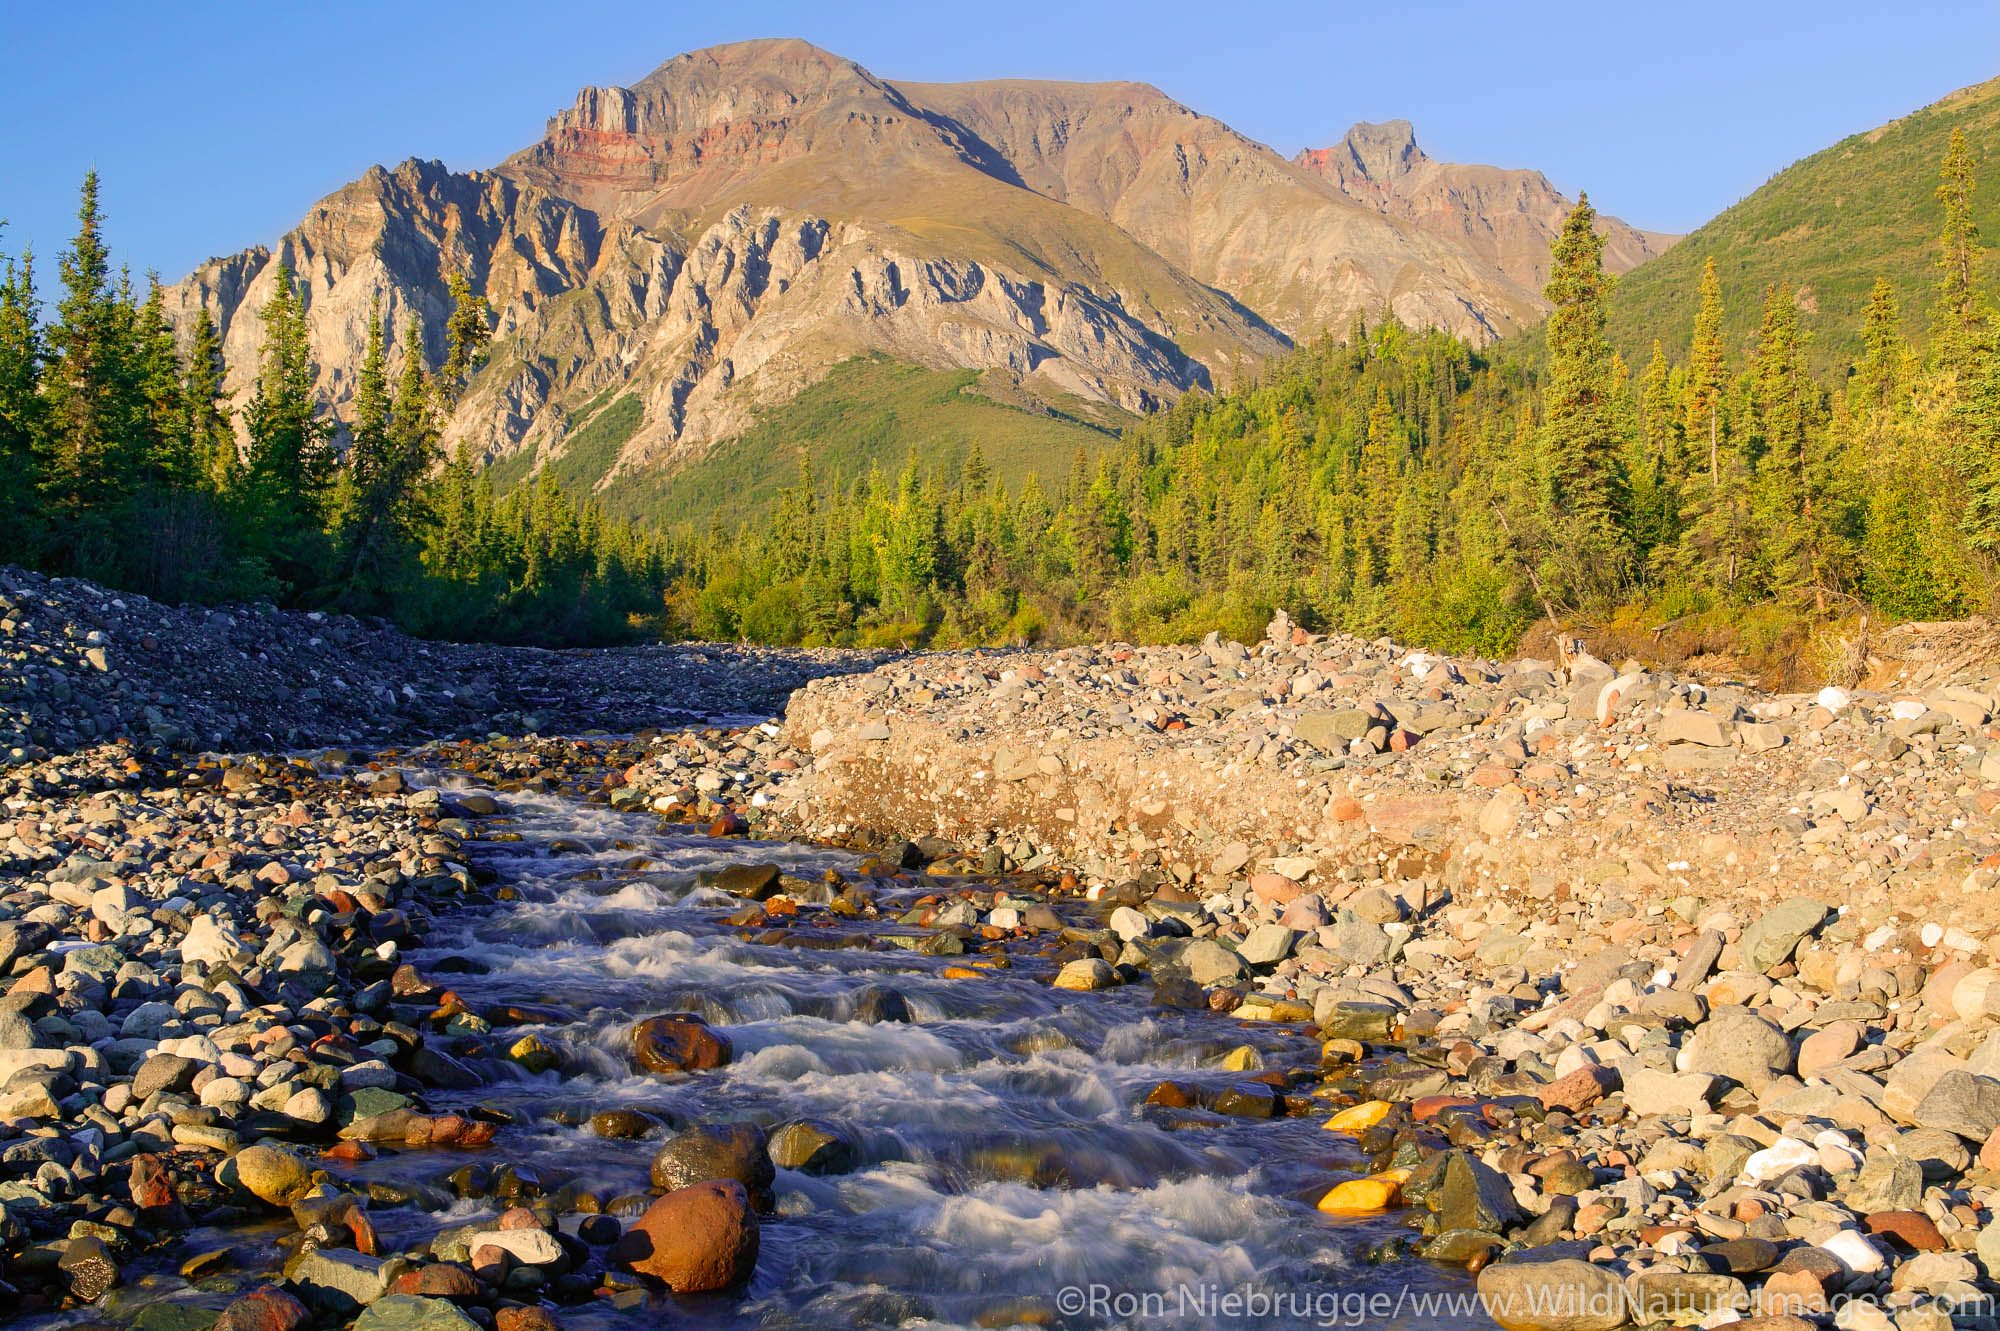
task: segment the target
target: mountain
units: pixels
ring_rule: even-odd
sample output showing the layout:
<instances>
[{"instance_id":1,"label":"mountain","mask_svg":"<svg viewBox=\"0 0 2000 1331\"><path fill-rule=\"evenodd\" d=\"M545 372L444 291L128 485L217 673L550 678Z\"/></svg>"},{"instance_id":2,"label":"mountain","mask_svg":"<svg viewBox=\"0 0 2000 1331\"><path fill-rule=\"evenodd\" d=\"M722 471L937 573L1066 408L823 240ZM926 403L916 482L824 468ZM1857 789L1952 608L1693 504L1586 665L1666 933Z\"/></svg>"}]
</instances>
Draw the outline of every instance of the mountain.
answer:
<instances>
[{"instance_id":1,"label":"mountain","mask_svg":"<svg viewBox=\"0 0 2000 1331\"><path fill-rule=\"evenodd\" d=\"M1551 245L1574 201L1559 193L1541 172L1438 162L1421 151L1408 121L1395 120L1379 124L1359 123L1334 147L1302 151L1294 160L1299 167L1327 179L1345 195L1385 215L1406 220L1480 257L1527 290L1539 292L1546 280ZM1613 217L1600 217L1599 230L1605 237L1604 266L1614 273L1623 273L1665 252L1678 237L1637 230Z\"/></svg>"},{"instance_id":2,"label":"mountain","mask_svg":"<svg viewBox=\"0 0 2000 1331\"><path fill-rule=\"evenodd\" d=\"M275 245L212 260L168 293L178 324L205 306L223 329L230 387L246 402L262 337L258 318L285 263L304 287L323 389L340 412L350 399L375 306L399 334L409 314L422 315L432 361L441 356L448 273L463 274L497 314L492 353L447 422L446 446L465 443L508 478L554 463L567 485L664 497L656 482L743 438L847 360L879 357L929 378L892 378L900 401L950 405L952 392L1031 419L998 433L1038 457L1093 439L1191 388L1223 388L1293 341L1392 307L1406 322L1444 325L1482 342L1535 322L1544 309L1532 265L1519 262L1515 216L1474 223L1481 197L1538 220L1562 202L1550 189L1508 196L1510 172L1457 177L1458 229L1441 224L1434 189L1362 188L1363 175L1294 163L1145 85L1004 81L952 85L893 83L802 41L755 41L679 55L630 88L585 88L532 144L491 169L459 172L419 159L371 172L320 202ZM924 447L934 411L874 412L861 400L817 403L807 417L888 422L878 450L890 458ZM1620 227L1621 256L1653 241ZM832 392L882 379L862 372L832 381ZM989 458L1004 476L1018 459Z\"/></svg>"},{"instance_id":3,"label":"mountain","mask_svg":"<svg viewBox=\"0 0 2000 1331\"><path fill-rule=\"evenodd\" d=\"M1910 115L1845 139L1798 162L1676 244L1666 255L1621 279L1612 292L1610 330L1616 344L1640 364L1654 338L1683 355L1693 324L1702 267L1713 256L1726 301L1725 327L1732 353L1741 357L1755 341L1764 289L1773 282L1791 281L1816 369L1837 369L1860 353L1864 307L1878 275L1896 287L1906 336L1921 337L1936 272L1933 266L1942 216L1935 195L1940 164L1953 128L1964 127L1976 158L1975 216L1985 237L2000 235L2000 78L1959 91Z\"/></svg>"}]
</instances>

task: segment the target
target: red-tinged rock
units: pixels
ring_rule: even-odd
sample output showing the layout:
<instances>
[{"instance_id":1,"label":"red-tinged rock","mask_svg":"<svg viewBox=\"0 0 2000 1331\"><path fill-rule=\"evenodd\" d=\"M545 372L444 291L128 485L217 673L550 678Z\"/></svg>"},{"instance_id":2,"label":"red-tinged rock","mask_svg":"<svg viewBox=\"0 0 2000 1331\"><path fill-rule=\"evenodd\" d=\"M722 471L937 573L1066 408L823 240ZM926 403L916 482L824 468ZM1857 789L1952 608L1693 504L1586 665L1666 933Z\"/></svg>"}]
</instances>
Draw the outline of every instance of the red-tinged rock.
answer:
<instances>
[{"instance_id":1,"label":"red-tinged rock","mask_svg":"<svg viewBox=\"0 0 2000 1331\"><path fill-rule=\"evenodd\" d=\"M1641 1227L1638 1233L1639 1242L1647 1246L1656 1246L1670 1236L1678 1234L1693 1237L1698 1232L1689 1225L1655 1224Z\"/></svg>"},{"instance_id":2,"label":"red-tinged rock","mask_svg":"<svg viewBox=\"0 0 2000 1331\"><path fill-rule=\"evenodd\" d=\"M503 1230L522 1230L543 1228L541 1222L532 1209L517 1206L509 1209L501 1214L496 1221L494 1227Z\"/></svg>"},{"instance_id":3,"label":"red-tinged rock","mask_svg":"<svg viewBox=\"0 0 2000 1331\"><path fill-rule=\"evenodd\" d=\"M745 835L748 830L748 825L734 810L726 810L712 821L708 829L708 836L719 838Z\"/></svg>"},{"instance_id":4,"label":"red-tinged rock","mask_svg":"<svg viewBox=\"0 0 2000 1331\"><path fill-rule=\"evenodd\" d=\"M1536 1178L1546 1178L1555 1171L1578 1162L1579 1157L1572 1151L1565 1149L1557 1149L1535 1159L1528 1164L1525 1172Z\"/></svg>"},{"instance_id":5,"label":"red-tinged rock","mask_svg":"<svg viewBox=\"0 0 2000 1331\"><path fill-rule=\"evenodd\" d=\"M394 1292L461 1301L477 1301L486 1298L487 1290L466 1266L455 1262L439 1262L404 1273L395 1283Z\"/></svg>"},{"instance_id":6,"label":"red-tinged rock","mask_svg":"<svg viewBox=\"0 0 2000 1331\"><path fill-rule=\"evenodd\" d=\"M352 1163L364 1162L376 1158L377 1152L370 1143L356 1140L339 1142L327 1148L322 1154L323 1159L341 1162Z\"/></svg>"},{"instance_id":7,"label":"red-tinged rock","mask_svg":"<svg viewBox=\"0 0 2000 1331\"><path fill-rule=\"evenodd\" d=\"M1537 1097L1548 1110L1575 1113L1594 1105L1620 1086L1619 1078L1613 1070L1595 1065L1585 1065L1540 1089Z\"/></svg>"},{"instance_id":8,"label":"red-tinged rock","mask_svg":"<svg viewBox=\"0 0 2000 1331\"><path fill-rule=\"evenodd\" d=\"M1351 822L1360 820L1365 814L1364 806L1356 799L1344 796L1335 799L1330 807L1330 814L1336 822Z\"/></svg>"},{"instance_id":9,"label":"red-tinged rock","mask_svg":"<svg viewBox=\"0 0 2000 1331\"><path fill-rule=\"evenodd\" d=\"M1810 1270L1796 1269L1771 1273L1756 1296L1756 1308L1761 1317L1778 1317L1799 1318L1815 1316L1828 1311L1828 1301L1820 1278ZM1741 1327L1748 1323L1739 1322L1734 1325Z\"/></svg>"},{"instance_id":10,"label":"red-tinged rock","mask_svg":"<svg viewBox=\"0 0 2000 1331\"><path fill-rule=\"evenodd\" d=\"M711 1070L729 1063L733 1051L727 1036L712 1030L702 1018L693 1013L676 1013L644 1019L633 1026L631 1033L634 1063L644 1071L659 1073Z\"/></svg>"},{"instance_id":11,"label":"red-tinged rock","mask_svg":"<svg viewBox=\"0 0 2000 1331\"><path fill-rule=\"evenodd\" d=\"M1603 1230L1616 1213L1612 1207L1599 1203L1595 1203L1579 1207L1571 1228L1578 1234L1584 1236L1595 1234Z\"/></svg>"},{"instance_id":12,"label":"red-tinged rock","mask_svg":"<svg viewBox=\"0 0 2000 1331\"><path fill-rule=\"evenodd\" d=\"M671 1191L653 1203L612 1246L611 1258L638 1273L661 1281L677 1294L718 1290L745 1283L754 1270L760 1242L759 1223L744 1186L732 1180L711 1180Z\"/></svg>"},{"instance_id":13,"label":"red-tinged rock","mask_svg":"<svg viewBox=\"0 0 2000 1331\"><path fill-rule=\"evenodd\" d=\"M1394 752L1405 752L1414 747L1418 742L1418 736L1412 732L1398 728L1389 734L1389 749Z\"/></svg>"},{"instance_id":14,"label":"red-tinged rock","mask_svg":"<svg viewBox=\"0 0 2000 1331\"><path fill-rule=\"evenodd\" d=\"M495 1313L495 1331L560 1331L560 1323L549 1310L539 1306L511 1306L498 1309Z\"/></svg>"},{"instance_id":15,"label":"red-tinged rock","mask_svg":"<svg viewBox=\"0 0 2000 1331\"><path fill-rule=\"evenodd\" d=\"M1996 1130L1981 1147L1978 1157L1978 1162L1981 1167L1988 1169L2000 1169L2000 1130Z\"/></svg>"},{"instance_id":16,"label":"red-tinged rock","mask_svg":"<svg viewBox=\"0 0 2000 1331\"><path fill-rule=\"evenodd\" d=\"M1254 896L1261 901L1276 905L1285 905L1298 898L1303 890L1300 884L1281 874L1270 872L1260 872L1250 877L1249 886Z\"/></svg>"},{"instance_id":17,"label":"red-tinged rock","mask_svg":"<svg viewBox=\"0 0 2000 1331\"><path fill-rule=\"evenodd\" d=\"M1411 1103L1411 1114L1414 1120L1421 1122L1430 1120L1446 1109L1455 1107L1472 1106L1478 1102L1466 1097L1449 1095L1434 1095L1419 1098Z\"/></svg>"},{"instance_id":18,"label":"red-tinged rock","mask_svg":"<svg viewBox=\"0 0 2000 1331\"><path fill-rule=\"evenodd\" d=\"M1921 1212L1904 1210L1872 1213L1864 1217L1863 1226L1866 1233L1890 1238L1913 1250L1921 1252L1941 1251L1948 1245L1930 1218Z\"/></svg>"},{"instance_id":19,"label":"red-tinged rock","mask_svg":"<svg viewBox=\"0 0 2000 1331\"><path fill-rule=\"evenodd\" d=\"M154 1212L178 1205L178 1198L167 1170L158 1156L148 1153L136 1156L133 1160L129 1176L129 1190L133 1206L142 1212Z\"/></svg>"},{"instance_id":20,"label":"red-tinged rock","mask_svg":"<svg viewBox=\"0 0 2000 1331\"><path fill-rule=\"evenodd\" d=\"M296 1298L276 1286L264 1286L239 1297L227 1305L214 1324L213 1331L302 1331L311 1321L309 1310Z\"/></svg>"},{"instance_id":21,"label":"red-tinged rock","mask_svg":"<svg viewBox=\"0 0 2000 1331\"><path fill-rule=\"evenodd\" d=\"M497 1132L497 1124L482 1121L469 1123L453 1144L462 1148L486 1147L492 1143Z\"/></svg>"}]
</instances>

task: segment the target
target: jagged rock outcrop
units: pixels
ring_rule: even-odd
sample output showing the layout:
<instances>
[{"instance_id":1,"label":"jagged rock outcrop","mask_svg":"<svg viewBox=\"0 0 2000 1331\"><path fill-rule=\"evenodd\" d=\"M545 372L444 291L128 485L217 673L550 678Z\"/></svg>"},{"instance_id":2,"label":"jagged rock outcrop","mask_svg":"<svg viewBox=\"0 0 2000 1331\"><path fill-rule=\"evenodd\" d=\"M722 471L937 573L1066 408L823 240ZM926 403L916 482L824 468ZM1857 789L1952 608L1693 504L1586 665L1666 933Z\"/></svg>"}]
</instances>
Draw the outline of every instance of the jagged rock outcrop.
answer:
<instances>
[{"instance_id":1,"label":"jagged rock outcrop","mask_svg":"<svg viewBox=\"0 0 2000 1331\"><path fill-rule=\"evenodd\" d=\"M565 452L589 423L617 407L624 421L592 477L686 465L854 355L879 354L927 367L998 372L1025 396L1111 414L1142 411L1195 387L1222 387L1290 341L1384 309L1483 340L1540 317L1538 286L1508 272L1502 248L1460 242L1278 155L1143 85L1008 82L958 85L892 84L802 41L747 42L678 56L630 88L585 88L532 145L491 170L462 172L415 160L370 173L324 200L276 245L209 262L168 294L177 321L206 306L224 330L229 387L247 402L278 267L289 264L303 286L323 389L340 412L351 396L371 310L379 306L397 342L410 315L422 317L432 362L442 356L447 274L463 274L497 314L493 352L447 422L446 446L465 443L486 460L538 464Z\"/></svg>"},{"instance_id":2,"label":"jagged rock outcrop","mask_svg":"<svg viewBox=\"0 0 2000 1331\"><path fill-rule=\"evenodd\" d=\"M1404 219L1493 265L1524 289L1538 293L1546 279L1551 243L1575 202L1559 192L1540 171L1437 162L1421 151L1409 121L1394 120L1379 124L1357 123L1336 146L1300 152L1296 165L1332 183L1344 195L1384 215ZM1678 237L1638 230L1617 219L1600 215L1599 230L1606 238L1604 258L1608 270L1622 273L1665 251Z\"/></svg>"}]
</instances>

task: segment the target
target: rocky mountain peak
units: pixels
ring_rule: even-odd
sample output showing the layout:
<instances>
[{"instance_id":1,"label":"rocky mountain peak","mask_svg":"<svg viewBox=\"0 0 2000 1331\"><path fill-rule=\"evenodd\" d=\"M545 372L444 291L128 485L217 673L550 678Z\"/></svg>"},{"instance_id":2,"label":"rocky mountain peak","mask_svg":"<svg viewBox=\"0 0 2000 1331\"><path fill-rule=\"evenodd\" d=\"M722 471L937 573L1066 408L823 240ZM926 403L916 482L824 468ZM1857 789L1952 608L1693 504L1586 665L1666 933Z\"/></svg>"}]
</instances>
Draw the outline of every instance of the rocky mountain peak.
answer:
<instances>
[{"instance_id":1,"label":"rocky mountain peak","mask_svg":"<svg viewBox=\"0 0 2000 1331\"><path fill-rule=\"evenodd\" d=\"M1397 119L1379 123L1361 122L1353 125L1340 144L1362 177L1377 182L1386 183L1409 173L1431 161L1416 144L1412 123L1406 120Z\"/></svg>"},{"instance_id":2,"label":"rocky mountain peak","mask_svg":"<svg viewBox=\"0 0 2000 1331\"><path fill-rule=\"evenodd\" d=\"M1538 319L1544 307L1532 257L1565 203L1536 175L1528 192L1457 187L1452 172L1421 153L1408 121L1358 125L1337 146L1292 162L1144 83L1008 80L955 84L893 82L802 40L743 42L677 55L629 86L586 86L529 145L490 170L459 173L419 159L368 174L319 202L278 244L207 264L169 294L178 323L206 307L225 332L230 389L245 392L255 374L264 306L282 261L306 284L315 356L328 399L344 414L374 309L396 324L415 312L435 339L449 312L446 277L462 276L496 314L490 363L459 399L445 438L521 475L581 449L568 483L605 486L640 470L689 466L856 355L991 376L997 393L1115 421L1196 387L1223 387L1295 339L1391 308L1401 319L1485 340ZM1500 234L1480 210L1504 211Z\"/></svg>"}]
</instances>

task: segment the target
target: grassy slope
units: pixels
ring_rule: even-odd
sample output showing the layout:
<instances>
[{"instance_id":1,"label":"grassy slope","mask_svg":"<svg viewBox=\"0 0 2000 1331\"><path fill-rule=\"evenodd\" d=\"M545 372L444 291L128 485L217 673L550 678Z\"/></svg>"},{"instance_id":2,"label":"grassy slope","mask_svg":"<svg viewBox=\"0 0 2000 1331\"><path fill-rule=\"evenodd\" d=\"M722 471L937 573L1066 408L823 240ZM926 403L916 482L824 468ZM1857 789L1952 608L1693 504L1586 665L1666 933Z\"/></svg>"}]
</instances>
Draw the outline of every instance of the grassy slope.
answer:
<instances>
[{"instance_id":1,"label":"grassy slope","mask_svg":"<svg viewBox=\"0 0 2000 1331\"><path fill-rule=\"evenodd\" d=\"M616 479L602 496L611 513L671 525L705 525L713 512L729 527L767 511L780 490L797 482L800 456L808 454L821 485L838 475L844 482L866 473L872 461L892 479L914 454L923 466L953 477L976 440L994 476L1015 490L1033 472L1051 485L1065 475L1079 446L1095 454L1116 437L1077 418L1026 412L970 390L981 377L974 371L936 371L873 356L842 361L824 380L783 405L765 410L746 434L722 444L688 468L669 475L647 474Z\"/></svg>"},{"instance_id":2,"label":"grassy slope","mask_svg":"<svg viewBox=\"0 0 2000 1331\"><path fill-rule=\"evenodd\" d=\"M1702 265L1713 254L1724 289L1731 354L1740 355L1753 343L1766 284L1783 280L1800 288L1804 324L1812 334L1811 358L1822 370L1843 366L1858 353L1862 315L1873 281L1885 275L1897 288L1906 336L1921 337L1930 296L1940 211L1934 197L1938 167L1953 128L1963 125L1973 148L1977 172L1976 216L1989 243L2000 240L2000 79L1966 89L1877 130L1850 137L1788 168L1667 252L1620 279L1611 304L1614 343L1639 365L1656 336L1674 356L1682 356L1692 326Z\"/></svg>"}]
</instances>

